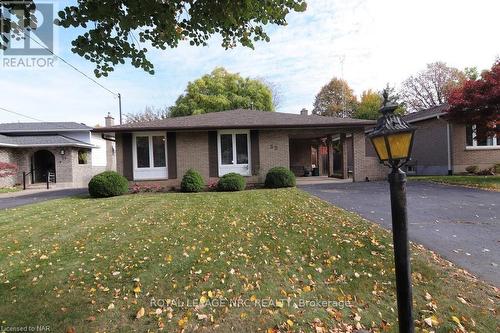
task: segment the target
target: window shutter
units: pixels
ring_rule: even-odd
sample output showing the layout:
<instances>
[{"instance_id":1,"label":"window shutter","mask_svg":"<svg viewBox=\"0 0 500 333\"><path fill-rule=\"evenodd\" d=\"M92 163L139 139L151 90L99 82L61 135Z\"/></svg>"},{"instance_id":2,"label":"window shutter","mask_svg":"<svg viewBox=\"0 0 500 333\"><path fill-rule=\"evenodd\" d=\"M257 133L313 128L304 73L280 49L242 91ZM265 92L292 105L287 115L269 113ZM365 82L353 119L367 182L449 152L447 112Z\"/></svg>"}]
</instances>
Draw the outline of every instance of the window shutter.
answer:
<instances>
[{"instance_id":1,"label":"window shutter","mask_svg":"<svg viewBox=\"0 0 500 333\"><path fill-rule=\"evenodd\" d=\"M259 131L257 130L251 130L250 133L251 163L251 167L252 175L258 175L260 171L260 164L259 143Z\"/></svg>"},{"instance_id":2,"label":"window shutter","mask_svg":"<svg viewBox=\"0 0 500 333\"><path fill-rule=\"evenodd\" d=\"M168 174L168 178L171 179L176 179L177 177L177 170L176 147L176 133L174 132L167 132L166 136L167 144L167 156Z\"/></svg>"},{"instance_id":3,"label":"window shutter","mask_svg":"<svg viewBox=\"0 0 500 333\"><path fill-rule=\"evenodd\" d=\"M132 143L132 134L130 133L123 133L121 136L122 140L123 158L123 176L130 181L134 180L133 179L133 167L132 148L133 150Z\"/></svg>"},{"instance_id":4,"label":"window shutter","mask_svg":"<svg viewBox=\"0 0 500 333\"><path fill-rule=\"evenodd\" d=\"M217 137L217 131L209 131L208 134L208 142L209 164L209 176L212 177L218 177L218 158Z\"/></svg>"}]
</instances>

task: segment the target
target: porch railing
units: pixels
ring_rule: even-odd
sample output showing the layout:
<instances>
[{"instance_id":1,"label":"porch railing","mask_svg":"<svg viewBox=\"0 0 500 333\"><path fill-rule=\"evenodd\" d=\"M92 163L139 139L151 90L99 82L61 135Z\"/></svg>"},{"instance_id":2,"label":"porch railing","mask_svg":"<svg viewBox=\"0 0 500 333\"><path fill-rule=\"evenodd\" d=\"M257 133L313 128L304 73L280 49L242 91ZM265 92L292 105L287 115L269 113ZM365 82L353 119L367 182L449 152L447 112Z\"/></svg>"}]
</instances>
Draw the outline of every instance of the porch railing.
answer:
<instances>
[{"instance_id":1,"label":"porch railing","mask_svg":"<svg viewBox=\"0 0 500 333\"><path fill-rule=\"evenodd\" d=\"M56 173L54 172L47 171L47 175L46 173L45 178L46 188L49 189L50 187L50 183L56 183ZM33 170L29 172L24 172L23 170L23 190L26 190L27 186L27 184L26 180L28 176L31 176L32 179L34 179L34 171L36 170Z\"/></svg>"}]
</instances>

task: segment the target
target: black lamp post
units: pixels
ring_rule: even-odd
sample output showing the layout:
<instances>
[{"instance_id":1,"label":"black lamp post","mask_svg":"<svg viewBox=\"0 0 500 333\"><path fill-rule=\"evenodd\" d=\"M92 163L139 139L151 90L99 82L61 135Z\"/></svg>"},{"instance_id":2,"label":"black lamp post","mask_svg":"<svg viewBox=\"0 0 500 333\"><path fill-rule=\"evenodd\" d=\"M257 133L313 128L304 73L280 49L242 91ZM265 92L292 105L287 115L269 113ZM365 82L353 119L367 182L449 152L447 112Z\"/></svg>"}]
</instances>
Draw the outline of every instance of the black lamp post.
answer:
<instances>
[{"instance_id":1,"label":"black lamp post","mask_svg":"<svg viewBox=\"0 0 500 333\"><path fill-rule=\"evenodd\" d=\"M411 276L407 222L406 191L406 174L400 168L410 160L413 138L415 129L394 113L399 105L388 103L388 92L384 91L384 102L380 111L382 115L378 120L376 128L368 135L378 155L379 161L392 169L388 177L390 185L391 209L395 264L397 297L399 328L399 333L414 333L414 327L412 313L412 295Z\"/></svg>"}]
</instances>

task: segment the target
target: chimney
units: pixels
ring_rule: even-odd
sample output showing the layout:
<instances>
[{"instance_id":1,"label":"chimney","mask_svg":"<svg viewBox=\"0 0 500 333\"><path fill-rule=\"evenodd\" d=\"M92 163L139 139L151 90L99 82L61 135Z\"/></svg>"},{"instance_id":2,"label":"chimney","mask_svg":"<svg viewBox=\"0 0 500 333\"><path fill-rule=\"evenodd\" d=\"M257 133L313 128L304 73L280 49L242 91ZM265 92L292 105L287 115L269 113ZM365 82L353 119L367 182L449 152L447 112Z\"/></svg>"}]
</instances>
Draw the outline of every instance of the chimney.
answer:
<instances>
[{"instance_id":1,"label":"chimney","mask_svg":"<svg viewBox=\"0 0 500 333\"><path fill-rule=\"evenodd\" d=\"M114 142L110 140L106 140L106 170L109 170L116 171L116 158L115 151L116 147ZM114 119L108 111L108 115L105 118L105 127L110 127L114 125Z\"/></svg>"},{"instance_id":2,"label":"chimney","mask_svg":"<svg viewBox=\"0 0 500 333\"><path fill-rule=\"evenodd\" d=\"M306 116L308 115L308 110L305 108L303 108L300 112L301 115Z\"/></svg>"},{"instance_id":3,"label":"chimney","mask_svg":"<svg viewBox=\"0 0 500 333\"><path fill-rule=\"evenodd\" d=\"M114 119L111 115L109 111L108 114L105 118L105 127L110 127L114 125Z\"/></svg>"}]
</instances>

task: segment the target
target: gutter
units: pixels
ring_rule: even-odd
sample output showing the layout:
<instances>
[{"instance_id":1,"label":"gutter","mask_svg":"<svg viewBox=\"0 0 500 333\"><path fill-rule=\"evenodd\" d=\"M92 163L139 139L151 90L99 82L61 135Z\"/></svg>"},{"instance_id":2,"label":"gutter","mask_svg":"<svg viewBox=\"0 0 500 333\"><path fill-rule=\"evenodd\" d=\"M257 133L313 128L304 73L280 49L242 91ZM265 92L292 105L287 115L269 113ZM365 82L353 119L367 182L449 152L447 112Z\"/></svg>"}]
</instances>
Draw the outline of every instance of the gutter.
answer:
<instances>
[{"instance_id":1,"label":"gutter","mask_svg":"<svg viewBox=\"0 0 500 333\"><path fill-rule=\"evenodd\" d=\"M90 148L94 148L97 147L93 145L75 144L65 143L67 144L8 144L0 143L0 147L20 148L39 147L75 147Z\"/></svg>"},{"instance_id":2,"label":"gutter","mask_svg":"<svg viewBox=\"0 0 500 333\"><path fill-rule=\"evenodd\" d=\"M302 130L307 129L325 129L332 128L330 129L353 128L363 128L367 126L373 126L377 123L371 121L366 123L348 124L329 124L321 125L317 124L308 126L309 125L297 125L293 126L287 125L268 125L252 126L247 125L225 126L216 125L210 126L200 126L185 128L187 127L133 127L123 128L119 127L115 128L112 127L108 128L104 128L94 129L93 132L100 133L119 132L160 131L158 130L173 131L205 131L229 129L286 129L293 130L298 129Z\"/></svg>"},{"instance_id":3,"label":"gutter","mask_svg":"<svg viewBox=\"0 0 500 333\"><path fill-rule=\"evenodd\" d=\"M107 141L116 142L116 141L115 137L109 136L108 137L105 133L101 133L101 137L102 139Z\"/></svg>"}]
</instances>

